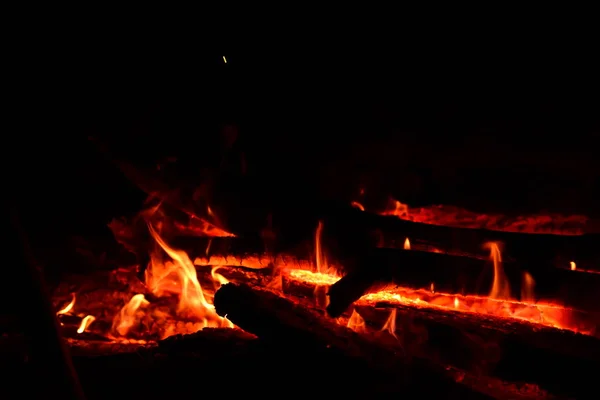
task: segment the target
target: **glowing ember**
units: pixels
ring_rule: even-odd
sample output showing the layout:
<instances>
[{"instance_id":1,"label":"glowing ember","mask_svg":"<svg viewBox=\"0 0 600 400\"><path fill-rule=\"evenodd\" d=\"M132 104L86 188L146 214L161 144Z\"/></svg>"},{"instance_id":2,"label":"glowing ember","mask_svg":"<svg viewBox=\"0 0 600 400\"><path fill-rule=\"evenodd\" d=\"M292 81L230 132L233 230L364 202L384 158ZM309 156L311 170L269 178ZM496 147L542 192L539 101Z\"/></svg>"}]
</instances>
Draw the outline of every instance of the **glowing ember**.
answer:
<instances>
[{"instance_id":1,"label":"glowing ember","mask_svg":"<svg viewBox=\"0 0 600 400\"><path fill-rule=\"evenodd\" d=\"M393 200L389 208L380 213L384 215L388 215L411 221L429 224L469 228L475 228L515 232L544 233L550 233L566 235L581 235L589 218L581 215L564 216L558 215L533 215L511 218L501 215L489 215L476 213L456 207L439 205L417 208L411 208L406 204ZM354 207L364 211L366 207L355 201L350 204Z\"/></svg>"},{"instance_id":2,"label":"glowing ember","mask_svg":"<svg viewBox=\"0 0 600 400\"><path fill-rule=\"evenodd\" d=\"M572 316L573 310L553 304L523 302L511 300L494 299L489 297L471 296L465 296L442 293L422 289L418 290L399 287L367 294L363 296L356 303L360 305L375 305L381 303L402 305L423 308L431 308L455 310L462 312L468 312L504 318L510 318L527 321L532 323L584 333L591 333L585 329L580 328ZM289 272L289 277L305 283L316 285L330 285L341 279L337 276L307 271L294 270Z\"/></svg>"}]
</instances>

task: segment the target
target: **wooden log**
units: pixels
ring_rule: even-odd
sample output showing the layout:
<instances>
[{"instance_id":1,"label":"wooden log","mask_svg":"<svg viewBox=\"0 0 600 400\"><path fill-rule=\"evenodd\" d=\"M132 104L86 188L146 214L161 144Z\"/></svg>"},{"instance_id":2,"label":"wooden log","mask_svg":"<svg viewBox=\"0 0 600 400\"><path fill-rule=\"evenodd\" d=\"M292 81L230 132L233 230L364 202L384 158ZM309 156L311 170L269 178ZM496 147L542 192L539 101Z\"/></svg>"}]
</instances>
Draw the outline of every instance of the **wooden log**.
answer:
<instances>
[{"instance_id":1,"label":"wooden log","mask_svg":"<svg viewBox=\"0 0 600 400\"><path fill-rule=\"evenodd\" d=\"M583 398L594 392L596 383L589 379L589 370L595 370L600 360L600 339L559 329L535 326L527 322L497 318L493 321L477 314L463 313L450 310L422 309L408 306L385 303L367 304L356 306L356 311L370 324L379 329L389 317L392 309L396 312L395 331L405 348L410 351L474 373L498 377L505 381L534 383L554 394Z\"/></svg>"},{"instance_id":2,"label":"wooden log","mask_svg":"<svg viewBox=\"0 0 600 400\"><path fill-rule=\"evenodd\" d=\"M329 293L330 298L329 313L335 317L339 315L361 296L383 284L393 284L416 289L428 289L433 282L437 290L444 293L471 295L487 295L490 291L494 277L494 267L492 262L478 259L412 250L392 249L373 249L360 255L353 269L331 287ZM539 269L523 270L518 264L502 261L501 265L510 286L510 298L519 299L525 286L524 272L528 273L535 283L534 292L537 299L551 300L569 307L590 311L600 311L600 274L582 274L572 271L555 268L543 270Z\"/></svg>"},{"instance_id":3,"label":"wooden log","mask_svg":"<svg viewBox=\"0 0 600 400\"><path fill-rule=\"evenodd\" d=\"M337 376L347 376L346 382L341 383L337 379L327 392L338 392L348 386L348 382L353 382L349 392L379 394L387 393L421 395L455 395L466 398L485 396L474 392L450 379L443 370L421 360L413 359L409 365L397 346L387 346L357 334L327 319L272 292L243 285L228 284L221 287L215 295L215 306L218 313L224 315L241 328L255 334L262 340L278 348L288 356L292 354L296 357L308 357L307 362L317 355L320 363L328 364L328 371L335 370Z\"/></svg>"},{"instance_id":4,"label":"wooden log","mask_svg":"<svg viewBox=\"0 0 600 400\"><path fill-rule=\"evenodd\" d=\"M537 234L494 231L482 229L460 228L419 223L405 220L392 216L384 216L366 212L350 207L329 207L324 214L325 235L329 226L333 236L348 236L352 235L362 237L378 233L371 240L370 244L379 244L382 237L388 242L383 245L401 247L407 237L414 244L438 249L443 252L462 254L485 258L490 252L482 246L488 242L503 243L503 258L508 261L517 261L533 268L544 268L555 267L568 269L573 261L580 269L600 270L600 234L570 235Z\"/></svg>"}]
</instances>

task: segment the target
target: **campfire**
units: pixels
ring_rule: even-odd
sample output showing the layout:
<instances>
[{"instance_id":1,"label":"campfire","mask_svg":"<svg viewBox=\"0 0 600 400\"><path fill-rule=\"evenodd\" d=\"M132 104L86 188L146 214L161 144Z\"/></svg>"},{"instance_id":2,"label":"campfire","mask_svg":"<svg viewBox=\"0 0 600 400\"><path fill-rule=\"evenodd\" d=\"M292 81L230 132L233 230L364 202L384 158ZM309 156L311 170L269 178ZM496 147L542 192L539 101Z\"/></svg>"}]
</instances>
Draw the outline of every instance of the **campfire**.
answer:
<instances>
[{"instance_id":1,"label":"campfire","mask_svg":"<svg viewBox=\"0 0 600 400\"><path fill-rule=\"evenodd\" d=\"M317 217L307 246L286 253L266 251L247 235L228 231L208 204L201 215L175 207L163 197L152 195L139 215L113 219L110 226L116 240L137 257L137 263L94 273L94 277L75 275L63 280L53 293L53 302L61 329L75 357L111 356L145 352L152 354L168 352L174 347L194 353L230 345L247 352L259 342L263 353L286 353L284 366L308 356L337 370L371 376L369 383L356 388L338 388L355 393L421 393L426 380L438 388L431 393L453 393L462 397L527 398L582 395L590 383L582 378L600 356L600 311L596 291L599 281L595 236L584 233L586 217L545 215L514 218L481 215L451 207L412 208L395 200L384 210L370 210L357 200ZM336 252L333 247L345 244L336 234L350 225L373 238L363 247ZM214 354L203 361L219 364L218 357L235 360L235 356Z\"/></svg>"}]
</instances>

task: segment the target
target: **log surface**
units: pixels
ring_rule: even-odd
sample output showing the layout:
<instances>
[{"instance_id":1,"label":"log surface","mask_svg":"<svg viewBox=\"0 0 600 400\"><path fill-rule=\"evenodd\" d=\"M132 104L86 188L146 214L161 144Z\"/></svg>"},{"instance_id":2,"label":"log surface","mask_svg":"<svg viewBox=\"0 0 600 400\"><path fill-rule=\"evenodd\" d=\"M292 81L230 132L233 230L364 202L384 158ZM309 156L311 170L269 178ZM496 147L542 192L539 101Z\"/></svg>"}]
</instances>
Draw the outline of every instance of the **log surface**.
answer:
<instances>
[{"instance_id":1,"label":"log surface","mask_svg":"<svg viewBox=\"0 0 600 400\"><path fill-rule=\"evenodd\" d=\"M589 379L589 370L595 370L600 360L600 340L593 337L553 328L538 327L528 323L497 318L487 318L481 315L431 309L422 309L406 306L380 303L376 305L358 305L355 310L368 322L376 327L382 326L389 316L392 309L396 312L395 331L406 348L413 352L468 371L497 377L505 381L534 383L551 393L579 398L585 398L586 393L593 393L595 382Z\"/></svg>"},{"instance_id":2,"label":"log surface","mask_svg":"<svg viewBox=\"0 0 600 400\"><path fill-rule=\"evenodd\" d=\"M476 393L448 377L441 368L437 368L422 361L413 359L409 364L397 345L384 345L368 339L309 310L271 292L243 285L228 284L220 288L215 295L215 306L218 313L224 315L241 328L255 334L262 340L288 354L292 354L296 357L304 356L310 359L318 355L320 363L335 363L335 367L328 369L330 375L346 375L347 379L337 385L333 392L343 390L344 386L351 385L354 393L376 394L391 393L410 393L414 395L454 395L463 398L486 398L483 394Z\"/></svg>"},{"instance_id":3,"label":"log surface","mask_svg":"<svg viewBox=\"0 0 600 400\"><path fill-rule=\"evenodd\" d=\"M363 295L367 293L379 284L393 284L416 289L428 289L433 282L437 290L443 293L484 296L490 293L494 276L494 264L489 261L438 253L397 249L372 249L362 253L355 267L330 288L330 306L328 310L333 317L337 316ZM511 298L519 299L522 292L525 271L531 276L535 283L534 292L537 299L551 300L570 307L587 311L600 311L600 274L585 274L557 268L545 269L522 269L518 264L502 261L501 265L511 288Z\"/></svg>"},{"instance_id":4,"label":"log surface","mask_svg":"<svg viewBox=\"0 0 600 400\"><path fill-rule=\"evenodd\" d=\"M498 242L503 244L503 255L506 260L515 261L544 269L549 267L568 268L572 260L582 269L600 270L600 234L568 235L520 233L467 228L461 228L427 224L405 220L392 216L384 216L361 211L350 206L344 207L339 206L330 208L324 213L325 227L330 226L336 236L340 232L352 232L358 236L364 236L366 232L378 232L388 241L401 246L407 236L413 243L421 243L438 249L445 252L455 252L468 254L477 257L487 257L490 252L483 247L486 242ZM379 241L374 239L371 244Z\"/></svg>"}]
</instances>

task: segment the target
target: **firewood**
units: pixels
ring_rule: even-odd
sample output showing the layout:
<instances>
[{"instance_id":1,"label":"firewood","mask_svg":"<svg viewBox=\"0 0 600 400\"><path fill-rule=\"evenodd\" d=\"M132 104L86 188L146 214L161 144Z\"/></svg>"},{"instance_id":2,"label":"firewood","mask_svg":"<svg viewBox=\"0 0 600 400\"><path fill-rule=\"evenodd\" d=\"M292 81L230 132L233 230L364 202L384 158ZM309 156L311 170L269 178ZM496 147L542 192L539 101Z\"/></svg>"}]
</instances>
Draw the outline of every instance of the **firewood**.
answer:
<instances>
[{"instance_id":1,"label":"firewood","mask_svg":"<svg viewBox=\"0 0 600 400\"><path fill-rule=\"evenodd\" d=\"M369 213L350 207L331 207L325 214L325 228L333 229L335 236L341 231L363 237L366 232L379 233L379 239L383 238L386 246L401 247L407 237L414 244L438 249L444 252L451 252L485 258L489 252L482 247L488 242L498 242L503 244L503 257L508 261L517 261L525 265L531 264L531 268L547 268L552 267L569 268L571 261L583 269L600 269L600 252L598 248L600 234L570 235L536 234L495 231L481 229L461 228L427 224L405 220L392 216L386 216ZM370 243L379 243L377 239Z\"/></svg>"},{"instance_id":2,"label":"firewood","mask_svg":"<svg viewBox=\"0 0 600 400\"><path fill-rule=\"evenodd\" d=\"M336 384L329 389L333 392L343 390L345 386L351 385L353 393L402 393L406 395L435 395L448 397L454 394L463 398L486 397L472 391L448 377L444 370L417 359L412 359L409 364L398 346L385 345L368 337L364 337L270 291L244 285L227 284L221 287L215 295L215 306L218 313L224 315L241 328L255 334L263 341L279 349L288 356L293 353L295 357L308 357L307 361L317 356L320 363L328 364L334 362L336 366L328 369L336 372L336 376L348 376L343 383L336 379Z\"/></svg>"},{"instance_id":3,"label":"firewood","mask_svg":"<svg viewBox=\"0 0 600 400\"><path fill-rule=\"evenodd\" d=\"M377 288L378 284L395 284L406 287L418 289L429 288L433 282L438 291L452 294L477 295L488 295L495 275L492 261L450 255L412 250L392 249L373 249L361 254L352 270L331 287L329 294L331 303L328 310L333 317L337 316L363 295ZM502 262L501 264L511 289L511 297L518 299L524 286L524 272L528 273L535 283L535 295L537 299L551 300L575 308L590 311L600 311L600 294L597 290L600 285L600 275L580 273L556 268L524 270L517 264L510 262Z\"/></svg>"},{"instance_id":4,"label":"firewood","mask_svg":"<svg viewBox=\"0 0 600 400\"><path fill-rule=\"evenodd\" d=\"M380 303L372 305L358 305L355 309L368 323L378 328L386 322L392 309L396 311L395 332L406 348L413 352L471 372L497 377L505 381L534 383L554 394L584 398L588 392L592 394L596 383L589 379L589 371L594 370L600 361L600 340L594 337L554 328L538 327L524 321L514 321L498 318L492 320L481 315L456 312L450 310L422 309L401 305Z\"/></svg>"}]
</instances>

